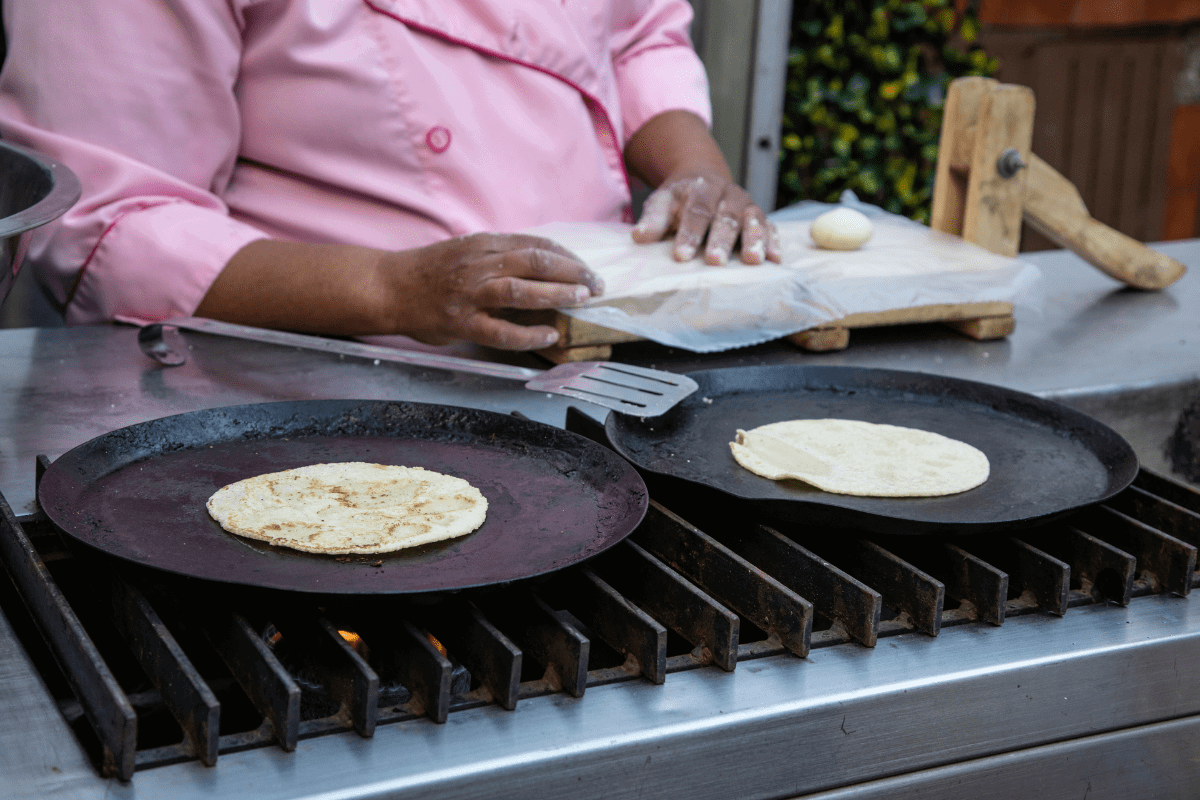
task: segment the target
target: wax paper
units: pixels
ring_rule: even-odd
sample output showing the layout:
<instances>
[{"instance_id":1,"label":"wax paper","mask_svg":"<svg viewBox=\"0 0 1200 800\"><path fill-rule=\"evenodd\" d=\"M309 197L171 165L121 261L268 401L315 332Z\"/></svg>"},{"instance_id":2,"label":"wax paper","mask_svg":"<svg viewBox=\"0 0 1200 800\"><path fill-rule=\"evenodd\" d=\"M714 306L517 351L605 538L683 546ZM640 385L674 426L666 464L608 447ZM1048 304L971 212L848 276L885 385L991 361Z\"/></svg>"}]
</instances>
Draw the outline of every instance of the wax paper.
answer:
<instances>
[{"instance_id":1,"label":"wax paper","mask_svg":"<svg viewBox=\"0 0 1200 800\"><path fill-rule=\"evenodd\" d=\"M1038 306L1040 274L1036 267L1014 258L1005 257L858 200L847 192L841 203L867 214L875 228L872 238L856 251L830 251L817 248L809 236L810 221L838 205L806 201L769 215L780 231L784 263L746 266L735 257L725 266L707 266L700 257L681 264L670 256L670 241L641 246L631 241L631 225L616 223L552 223L526 232L553 239L573 251L605 281L605 294L580 307L561 310L572 317L694 352L714 352L766 342L853 314L946 303L1007 302L1034 308Z\"/></svg>"}]
</instances>

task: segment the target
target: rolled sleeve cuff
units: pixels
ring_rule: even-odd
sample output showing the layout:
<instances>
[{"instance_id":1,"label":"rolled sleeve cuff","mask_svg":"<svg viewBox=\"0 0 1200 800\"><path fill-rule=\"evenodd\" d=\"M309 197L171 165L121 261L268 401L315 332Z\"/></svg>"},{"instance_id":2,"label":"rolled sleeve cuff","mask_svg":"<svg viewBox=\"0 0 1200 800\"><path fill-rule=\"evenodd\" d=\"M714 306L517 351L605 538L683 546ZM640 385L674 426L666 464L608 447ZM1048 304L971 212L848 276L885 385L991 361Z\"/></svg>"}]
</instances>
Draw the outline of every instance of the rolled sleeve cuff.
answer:
<instances>
[{"instance_id":1,"label":"rolled sleeve cuff","mask_svg":"<svg viewBox=\"0 0 1200 800\"><path fill-rule=\"evenodd\" d=\"M168 200L125 210L108 226L85 264L77 286L65 309L68 324L88 324L112 320L143 324L175 316L192 315L221 270L233 255L252 241L267 238L266 234L219 212L178 201Z\"/></svg>"},{"instance_id":2,"label":"rolled sleeve cuff","mask_svg":"<svg viewBox=\"0 0 1200 800\"><path fill-rule=\"evenodd\" d=\"M643 124L656 115L671 110L685 110L694 113L711 126L712 115L708 81L704 68L698 57L690 47L670 45L647 49L616 65L616 73L621 102L623 129L626 143Z\"/></svg>"}]
</instances>

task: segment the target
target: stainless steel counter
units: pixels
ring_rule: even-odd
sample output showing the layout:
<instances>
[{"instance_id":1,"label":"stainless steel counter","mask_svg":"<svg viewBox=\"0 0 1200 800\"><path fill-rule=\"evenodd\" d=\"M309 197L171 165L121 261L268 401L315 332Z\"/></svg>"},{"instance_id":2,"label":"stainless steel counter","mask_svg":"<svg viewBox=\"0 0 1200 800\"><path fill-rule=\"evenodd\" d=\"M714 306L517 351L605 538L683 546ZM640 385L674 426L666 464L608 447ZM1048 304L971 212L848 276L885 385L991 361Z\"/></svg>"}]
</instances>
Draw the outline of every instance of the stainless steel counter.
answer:
<instances>
[{"instance_id":1,"label":"stainless steel counter","mask_svg":"<svg viewBox=\"0 0 1200 800\"><path fill-rule=\"evenodd\" d=\"M1200 622L1194 601L1163 596L1139 599L1125 610L1098 606L1072 610L1066 618L1019 617L998 628L974 624L945 630L936 640L916 634L884 640L871 651L854 645L815 651L806 659L772 658L745 662L732 675L709 669L673 674L664 686L634 683L597 687L578 700L557 695L523 701L513 713L492 706L453 714L444 726L421 721L381 727L371 741L343 734L304 740L294 755L268 748L223 756L217 768L183 764L146 771L128 785L98 778L0 614L0 797L189 797L252 794L257 797L372 797L595 796L780 797L824 790L837 797L954 796L998 797L985 776L1003 770L1011 796L1038 797L1067 786L1090 799L1121 796L1111 753L1132 738L1144 766L1136 778L1150 796L1187 797L1200 790L1194 767L1200 734ZM0 489L19 514L33 510L34 456L55 456L100 433L150 418L212 406L313 397L401 398L521 412L542 421L561 425L566 401L491 379L353 360L187 334L191 359L185 367L165 370L141 356L131 327L0 330ZM679 369L771 362L887 366L982 380L1094 407L1132 440L1147 464L1161 458L1161 433L1200 382L1200 240L1160 246L1191 269L1180 283L1159 294L1127 291L1068 253L1030 255L1046 274L1043 310L1018 309L1018 329L1007 341L978 343L935 327L854 332L848 351L815 356L778 344L706 357L633 345L622 356ZM1145 386L1171 401L1148 411L1139 401L1106 404L1096 398L1145 398ZM1122 710L1122 731L1111 730L1112 709ZM747 774L760 775L752 789L741 780ZM889 756L873 756L885 742Z\"/></svg>"}]
</instances>

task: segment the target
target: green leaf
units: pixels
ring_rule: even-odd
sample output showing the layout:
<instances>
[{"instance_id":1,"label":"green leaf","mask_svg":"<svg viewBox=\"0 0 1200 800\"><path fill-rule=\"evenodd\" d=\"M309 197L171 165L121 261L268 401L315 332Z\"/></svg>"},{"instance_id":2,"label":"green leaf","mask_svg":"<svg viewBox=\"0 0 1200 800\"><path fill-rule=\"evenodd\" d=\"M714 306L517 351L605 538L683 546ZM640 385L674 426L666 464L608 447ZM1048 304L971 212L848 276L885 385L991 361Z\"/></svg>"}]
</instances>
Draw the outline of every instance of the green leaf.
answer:
<instances>
[{"instance_id":1,"label":"green leaf","mask_svg":"<svg viewBox=\"0 0 1200 800\"><path fill-rule=\"evenodd\" d=\"M828 27L824 31L825 37L838 43L842 42L844 38L843 16L839 15L834 15L830 20Z\"/></svg>"},{"instance_id":2,"label":"green leaf","mask_svg":"<svg viewBox=\"0 0 1200 800\"><path fill-rule=\"evenodd\" d=\"M922 25L926 20L926 15L925 10L921 5L914 3L906 3L904 10L894 15L892 21L892 26L895 31L900 32L905 32Z\"/></svg>"},{"instance_id":3,"label":"green leaf","mask_svg":"<svg viewBox=\"0 0 1200 800\"><path fill-rule=\"evenodd\" d=\"M820 35L824 26L822 20L817 19L813 20L808 20L800 21L798 25L803 33L809 38L815 39Z\"/></svg>"},{"instance_id":4,"label":"green leaf","mask_svg":"<svg viewBox=\"0 0 1200 800\"><path fill-rule=\"evenodd\" d=\"M969 18L964 20L959 29L959 34L965 42L969 43L975 41L979 32L977 24L973 18Z\"/></svg>"}]
</instances>

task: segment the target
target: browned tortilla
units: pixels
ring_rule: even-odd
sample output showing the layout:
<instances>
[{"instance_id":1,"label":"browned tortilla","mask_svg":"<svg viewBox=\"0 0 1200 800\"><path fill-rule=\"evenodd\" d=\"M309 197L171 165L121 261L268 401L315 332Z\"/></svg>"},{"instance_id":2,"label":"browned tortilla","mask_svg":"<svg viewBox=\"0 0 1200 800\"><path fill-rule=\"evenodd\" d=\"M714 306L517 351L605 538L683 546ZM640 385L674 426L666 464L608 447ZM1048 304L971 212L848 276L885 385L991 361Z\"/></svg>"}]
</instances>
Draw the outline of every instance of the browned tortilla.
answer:
<instances>
[{"instance_id":1,"label":"browned tortilla","mask_svg":"<svg viewBox=\"0 0 1200 800\"><path fill-rule=\"evenodd\" d=\"M256 476L222 487L206 502L210 514L227 532L307 552L332 554L383 553L465 535L483 525L488 505L482 493L463 479L420 468L353 462L319 464Z\"/></svg>"}]
</instances>

